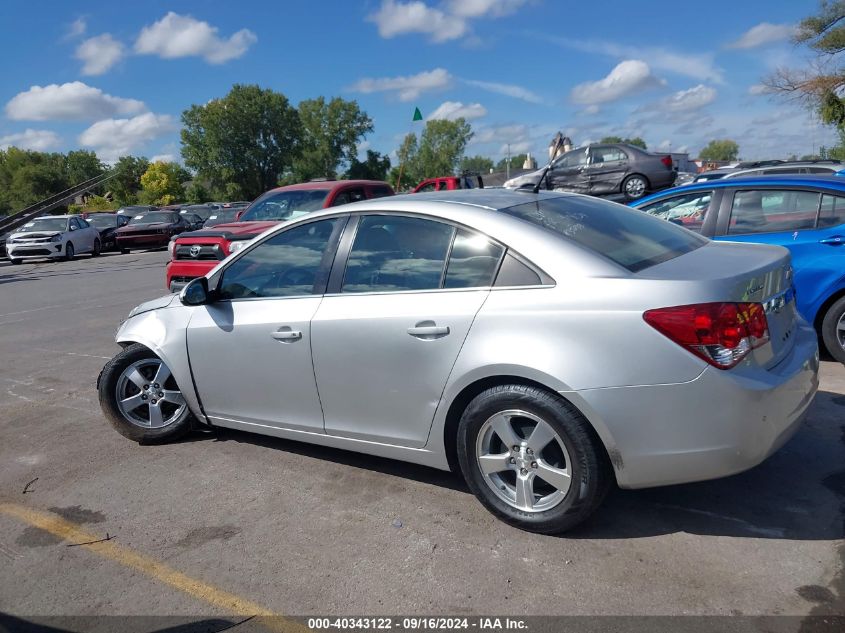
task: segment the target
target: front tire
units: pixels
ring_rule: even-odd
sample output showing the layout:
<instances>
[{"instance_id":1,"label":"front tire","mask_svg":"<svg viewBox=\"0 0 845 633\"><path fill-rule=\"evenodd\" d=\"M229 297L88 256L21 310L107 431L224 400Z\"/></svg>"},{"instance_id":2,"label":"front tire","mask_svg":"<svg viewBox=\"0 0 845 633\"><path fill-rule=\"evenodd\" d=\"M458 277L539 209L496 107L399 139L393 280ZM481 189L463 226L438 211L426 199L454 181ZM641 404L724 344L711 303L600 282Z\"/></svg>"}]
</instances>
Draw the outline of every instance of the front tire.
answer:
<instances>
[{"instance_id":1,"label":"front tire","mask_svg":"<svg viewBox=\"0 0 845 633\"><path fill-rule=\"evenodd\" d=\"M117 431L126 437L140 443L158 443L176 440L191 431L193 417L177 384L166 364L148 348L139 344L133 344L124 349L105 365L98 381L98 391L100 406L106 418Z\"/></svg>"},{"instance_id":2,"label":"front tire","mask_svg":"<svg viewBox=\"0 0 845 633\"><path fill-rule=\"evenodd\" d=\"M128 254L130 253L130 249L126 248L120 248L121 255L122 254Z\"/></svg>"},{"instance_id":3,"label":"front tire","mask_svg":"<svg viewBox=\"0 0 845 633\"><path fill-rule=\"evenodd\" d=\"M571 529L589 517L601 503L613 482L613 475L603 448L585 418L567 401L542 389L521 385L504 385L487 389L471 401L459 423L457 444L460 466L468 486L486 508L503 521L524 530L546 534L560 533Z\"/></svg>"},{"instance_id":4,"label":"front tire","mask_svg":"<svg viewBox=\"0 0 845 633\"><path fill-rule=\"evenodd\" d=\"M67 261L72 261L75 255L75 251L72 242L68 242L65 247L65 251L64 260Z\"/></svg>"},{"instance_id":5,"label":"front tire","mask_svg":"<svg viewBox=\"0 0 845 633\"><path fill-rule=\"evenodd\" d=\"M20 265L22 261L21 259L14 258L10 258L10 261L12 265Z\"/></svg>"},{"instance_id":6,"label":"front tire","mask_svg":"<svg viewBox=\"0 0 845 633\"><path fill-rule=\"evenodd\" d=\"M622 192L625 196L626 200L630 201L638 199L644 196L648 189L648 182L644 176L637 174L626 177L622 184Z\"/></svg>"},{"instance_id":7,"label":"front tire","mask_svg":"<svg viewBox=\"0 0 845 633\"><path fill-rule=\"evenodd\" d=\"M821 331L823 342L827 350L833 358L842 363L845 363L845 296L839 299L829 307L824 316L821 326Z\"/></svg>"}]
</instances>

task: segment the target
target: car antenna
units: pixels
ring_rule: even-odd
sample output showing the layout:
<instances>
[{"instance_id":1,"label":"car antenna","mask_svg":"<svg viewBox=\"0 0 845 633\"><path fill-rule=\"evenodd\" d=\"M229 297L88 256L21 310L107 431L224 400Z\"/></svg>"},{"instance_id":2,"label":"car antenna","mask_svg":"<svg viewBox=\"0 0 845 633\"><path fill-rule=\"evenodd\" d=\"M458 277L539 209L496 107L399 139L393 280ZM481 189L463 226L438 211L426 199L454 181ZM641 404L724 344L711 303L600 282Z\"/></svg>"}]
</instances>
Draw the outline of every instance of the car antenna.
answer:
<instances>
[{"instance_id":1,"label":"car antenna","mask_svg":"<svg viewBox=\"0 0 845 633\"><path fill-rule=\"evenodd\" d=\"M545 167L537 183L532 190L533 194L538 194L544 179L546 178L554 160L557 156L558 151L563 147L564 143L563 137L559 131L553 140L550 155L550 159L548 163Z\"/></svg>"}]
</instances>

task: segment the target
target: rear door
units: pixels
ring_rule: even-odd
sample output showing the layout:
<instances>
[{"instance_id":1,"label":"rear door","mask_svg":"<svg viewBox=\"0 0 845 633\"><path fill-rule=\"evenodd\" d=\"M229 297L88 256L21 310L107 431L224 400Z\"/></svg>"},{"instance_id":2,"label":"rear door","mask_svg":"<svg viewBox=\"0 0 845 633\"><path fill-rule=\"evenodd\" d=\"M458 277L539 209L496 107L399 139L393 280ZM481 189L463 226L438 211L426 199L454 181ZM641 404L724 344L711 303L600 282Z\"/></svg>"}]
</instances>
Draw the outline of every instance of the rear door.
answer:
<instances>
[{"instance_id":1,"label":"rear door","mask_svg":"<svg viewBox=\"0 0 845 633\"><path fill-rule=\"evenodd\" d=\"M362 215L353 235L345 236L331 275L330 288L312 321L312 341L314 368L324 413L326 434L412 447L424 447L447 379L476 314L485 300L504 249L482 236L435 220L393 214ZM348 258L343 258L344 242L348 251Z\"/></svg>"},{"instance_id":2,"label":"rear door","mask_svg":"<svg viewBox=\"0 0 845 633\"><path fill-rule=\"evenodd\" d=\"M597 194L609 193L620 190L621 183L629 168L629 157L621 148L613 146L595 146L589 148L589 166L587 170L589 179L590 193Z\"/></svg>"}]
</instances>

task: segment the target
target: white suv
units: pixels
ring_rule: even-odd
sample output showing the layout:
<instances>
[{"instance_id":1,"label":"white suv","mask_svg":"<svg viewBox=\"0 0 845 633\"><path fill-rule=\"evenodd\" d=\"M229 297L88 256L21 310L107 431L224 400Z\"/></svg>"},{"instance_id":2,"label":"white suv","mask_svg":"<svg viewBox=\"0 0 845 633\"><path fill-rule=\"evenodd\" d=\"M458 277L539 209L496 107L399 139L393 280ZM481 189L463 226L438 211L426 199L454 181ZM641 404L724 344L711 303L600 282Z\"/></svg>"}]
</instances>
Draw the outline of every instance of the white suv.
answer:
<instances>
[{"instance_id":1,"label":"white suv","mask_svg":"<svg viewBox=\"0 0 845 633\"><path fill-rule=\"evenodd\" d=\"M78 253L89 253L96 258L101 252L101 243L98 230L81 217L75 216L42 216L28 222L10 234L6 241L7 255L12 264L19 264L24 259L62 258L69 261Z\"/></svg>"}]
</instances>

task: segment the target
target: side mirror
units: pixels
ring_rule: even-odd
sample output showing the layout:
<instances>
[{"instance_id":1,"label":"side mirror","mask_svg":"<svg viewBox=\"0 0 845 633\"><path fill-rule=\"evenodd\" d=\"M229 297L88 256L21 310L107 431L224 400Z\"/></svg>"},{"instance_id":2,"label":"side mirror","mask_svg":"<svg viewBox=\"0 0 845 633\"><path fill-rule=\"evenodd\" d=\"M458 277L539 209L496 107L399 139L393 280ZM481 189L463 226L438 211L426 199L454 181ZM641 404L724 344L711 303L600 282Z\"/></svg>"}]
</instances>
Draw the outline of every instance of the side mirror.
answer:
<instances>
[{"instance_id":1,"label":"side mirror","mask_svg":"<svg viewBox=\"0 0 845 633\"><path fill-rule=\"evenodd\" d=\"M75 225L71 225L69 228L70 231L74 231L76 230L76 226Z\"/></svg>"},{"instance_id":2,"label":"side mirror","mask_svg":"<svg viewBox=\"0 0 845 633\"><path fill-rule=\"evenodd\" d=\"M180 293L179 297L182 304L188 306L197 306L209 303L210 294L208 284L208 279L205 277L200 277L192 280L184 287Z\"/></svg>"}]
</instances>

